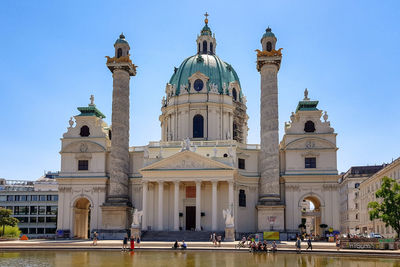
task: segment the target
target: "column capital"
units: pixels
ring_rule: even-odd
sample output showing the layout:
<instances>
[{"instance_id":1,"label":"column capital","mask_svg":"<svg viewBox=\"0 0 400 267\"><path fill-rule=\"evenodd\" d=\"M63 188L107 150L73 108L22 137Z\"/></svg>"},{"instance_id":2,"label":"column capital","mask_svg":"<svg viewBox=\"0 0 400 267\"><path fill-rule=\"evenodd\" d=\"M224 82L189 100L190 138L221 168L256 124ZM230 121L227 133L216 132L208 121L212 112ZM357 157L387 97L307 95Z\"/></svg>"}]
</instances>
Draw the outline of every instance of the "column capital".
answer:
<instances>
[{"instance_id":1,"label":"column capital","mask_svg":"<svg viewBox=\"0 0 400 267\"><path fill-rule=\"evenodd\" d=\"M181 182L176 180L172 182L176 185L179 185L180 183Z\"/></svg>"},{"instance_id":2,"label":"column capital","mask_svg":"<svg viewBox=\"0 0 400 267\"><path fill-rule=\"evenodd\" d=\"M159 184L163 184L164 182L164 180L157 180L158 185Z\"/></svg>"},{"instance_id":3,"label":"column capital","mask_svg":"<svg viewBox=\"0 0 400 267\"><path fill-rule=\"evenodd\" d=\"M142 180L142 184L144 185L148 185L149 181L145 180Z\"/></svg>"},{"instance_id":4,"label":"column capital","mask_svg":"<svg viewBox=\"0 0 400 267\"><path fill-rule=\"evenodd\" d=\"M233 180L229 180L226 182L230 185L234 185L234 181Z\"/></svg>"},{"instance_id":5,"label":"column capital","mask_svg":"<svg viewBox=\"0 0 400 267\"><path fill-rule=\"evenodd\" d=\"M218 184L219 181L217 180L213 180L209 181L214 185L214 184Z\"/></svg>"},{"instance_id":6,"label":"column capital","mask_svg":"<svg viewBox=\"0 0 400 267\"><path fill-rule=\"evenodd\" d=\"M202 180L198 179L196 180L195 181L196 185L200 184L201 186Z\"/></svg>"}]
</instances>

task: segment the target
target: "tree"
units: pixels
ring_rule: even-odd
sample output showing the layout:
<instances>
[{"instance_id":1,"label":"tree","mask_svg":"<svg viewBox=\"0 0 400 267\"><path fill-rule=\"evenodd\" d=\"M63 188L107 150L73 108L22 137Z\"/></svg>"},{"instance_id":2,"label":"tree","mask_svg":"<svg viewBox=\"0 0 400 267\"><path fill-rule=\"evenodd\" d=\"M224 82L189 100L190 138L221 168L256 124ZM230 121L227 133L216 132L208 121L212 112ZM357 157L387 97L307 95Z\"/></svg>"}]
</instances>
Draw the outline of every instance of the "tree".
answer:
<instances>
[{"instance_id":1,"label":"tree","mask_svg":"<svg viewBox=\"0 0 400 267\"><path fill-rule=\"evenodd\" d=\"M379 198L379 202L375 201L369 203L367 207L371 209L369 212L370 220L380 219L384 222L386 227L391 226L396 232L398 238L400 234L400 185L395 179L389 178L385 176L382 180L381 188L377 190L375 194L376 198Z\"/></svg>"},{"instance_id":2,"label":"tree","mask_svg":"<svg viewBox=\"0 0 400 267\"><path fill-rule=\"evenodd\" d=\"M5 232L5 225L12 226L12 227L17 225L19 221L19 220L13 217L10 217L10 216L12 213L12 211L8 209L0 208L0 225L3 226L3 236Z\"/></svg>"}]
</instances>

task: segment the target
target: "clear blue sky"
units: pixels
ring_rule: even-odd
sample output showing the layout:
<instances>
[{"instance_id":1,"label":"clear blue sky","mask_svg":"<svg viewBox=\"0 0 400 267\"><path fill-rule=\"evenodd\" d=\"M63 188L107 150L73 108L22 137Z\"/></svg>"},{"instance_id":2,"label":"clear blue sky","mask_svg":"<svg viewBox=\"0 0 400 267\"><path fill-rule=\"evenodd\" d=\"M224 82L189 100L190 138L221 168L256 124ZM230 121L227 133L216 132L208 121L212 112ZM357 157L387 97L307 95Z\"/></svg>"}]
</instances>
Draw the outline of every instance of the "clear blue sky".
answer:
<instances>
[{"instance_id":1,"label":"clear blue sky","mask_svg":"<svg viewBox=\"0 0 400 267\"><path fill-rule=\"evenodd\" d=\"M331 123L337 133L338 155L338 171L345 171L351 166L388 162L400 155L400 87L399 83L400 71L400 1L207 1L6 1L0 3L0 41L1 58L0 62L1 130L0 176L9 179L37 179L46 170L60 170L60 140L68 125L69 117L78 114L76 107L88 105L90 94L94 94L97 107L107 116L106 121L110 123L111 115L112 77L105 65L105 55L113 55L113 43L122 31L130 43L134 63L139 66L137 76L131 80L131 122L130 145L143 145L160 138L160 103L174 67L196 52L196 37L203 25L203 13L210 13L209 24L217 39L216 53L236 69L248 101L249 129L248 143L259 143L259 74L256 69L255 49L260 48L260 39L268 24L278 38L278 46L283 48L283 58L279 78L279 97L280 137L283 133L283 126L303 95L304 88L308 87L311 99L320 100L319 108L328 112Z\"/></svg>"}]
</instances>

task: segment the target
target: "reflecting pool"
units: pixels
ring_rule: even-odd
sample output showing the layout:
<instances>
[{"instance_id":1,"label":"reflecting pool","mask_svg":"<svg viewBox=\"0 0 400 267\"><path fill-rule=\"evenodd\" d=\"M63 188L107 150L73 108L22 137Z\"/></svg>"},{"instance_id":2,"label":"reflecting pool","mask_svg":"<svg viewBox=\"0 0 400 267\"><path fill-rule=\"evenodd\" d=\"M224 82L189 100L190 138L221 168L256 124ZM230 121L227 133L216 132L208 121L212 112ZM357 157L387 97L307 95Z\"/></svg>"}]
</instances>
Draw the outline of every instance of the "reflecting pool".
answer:
<instances>
[{"instance_id":1,"label":"reflecting pool","mask_svg":"<svg viewBox=\"0 0 400 267\"><path fill-rule=\"evenodd\" d=\"M94 266L98 267L123 266L148 266L152 267L161 266L173 266L177 267L184 266L192 266L196 267L205 266L209 267L236 266L240 267L247 266L274 266L291 267L322 266L365 267L400 267L400 260L388 258L371 258L361 254L360 257L350 256L331 256L302 254L278 253L274 254L270 253L257 253L253 254L248 252L196 251L146 251L124 252L104 250L88 251L42 251L36 251L0 252L0 266Z\"/></svg>"}]
</instances>

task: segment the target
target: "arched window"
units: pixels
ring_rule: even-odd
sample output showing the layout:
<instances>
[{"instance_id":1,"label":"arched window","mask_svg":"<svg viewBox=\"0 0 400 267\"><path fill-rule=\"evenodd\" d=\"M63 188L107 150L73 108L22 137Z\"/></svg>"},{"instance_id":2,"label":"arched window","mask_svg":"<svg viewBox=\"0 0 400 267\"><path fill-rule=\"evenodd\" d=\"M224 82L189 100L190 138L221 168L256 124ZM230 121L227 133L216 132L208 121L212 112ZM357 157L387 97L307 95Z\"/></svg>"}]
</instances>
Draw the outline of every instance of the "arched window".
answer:
<instances>
[{"instance_id":1,"label":"arched window","mask_svg":"<svg viewBox=\"0 0 400 267\"><path fill-rule=\"evenodd\" d=\"M271 42L267 42L267 48L266 46L267 51L270 51L268 52L272 51L272 43Z\"/></svg>"},{"instance_id":2,"label":"arched window","mask_svg":"<svg viewBox=\"0 0 400 267\"><path fill-rule=\"evenodd\" d=\"M203 138L204 136L204 120L203 116L198 114L193 117L193 138Z\"/></svg>"},{"instance_id":3,"label":"arched window","mask_svg":"<svg viewBox=\"0 0 400 267\"><path fill-rule=\"evenodd\" d=\"M237 92L235 88L233 88L232 92L234 102L235 101L237 101Z\"/></svg>"},{"instance_id":4,"label":"arched window","mask_svg":"<svg viewBox=\"0 0 400 267\"><path fill-rule=\"evenodd\" d=\"M200 43L198 43L198 54L200 54Z\"/></svg>"},{"instance_id":5,"label":"arched window","mask_svg":"<svg viewBox=\"0 0 400 267\"><path fill-rule=\"evenodd\" d=\"M80 136L84 137L88 137L90 134L89 127L85 125L81 127L80 132Z\"/></svg>"},{"instance_id":6,"label":"arched window","mask_svg":"<svg viewBox=\"0 0 400 267\"><path fill-rule=\"evenodd\" d=\"M207 53L207 42L205 41L203 41L203 48L202 53L205 54Z\"/></svg>"},{"instance_id":7,"label":"arched window","mask_svg":"<svg viewBox=\"0 0 400 267\"><path fill-rule=\"evenodd\" d=\"M117 58L120 58L122 55L122 49L120 48L118 48L117 53Z\"/></svg>"},{"instance_id":8,"label":"arched window","mask_svg":"<svg viewBox=\"0 0 400 267\"><path fill-rule=\"evenodd\" d=\"M210 53L213 54L213 43L210 43Z\"/></svg>"},{"instance_id":9,"label":"arched window","mask_svg":"<svg viewBox=\"0 0 400 267\"><path fill-rule=\"evenodd\" d=\"M112 138L112 133L110 128L108 132L109 137L110 141Z\"/></svg>"},{"instance_id":10,"label":"arched window","mask_svg":"<svg viewBox=\"0 0 400 267\"><path fill-rule=\"evenodd\" d=\"M315 126L313 122L311 121L307 121L305 124L304 131L307 132L315 132Z\"/></svg>"}]
</instances>

